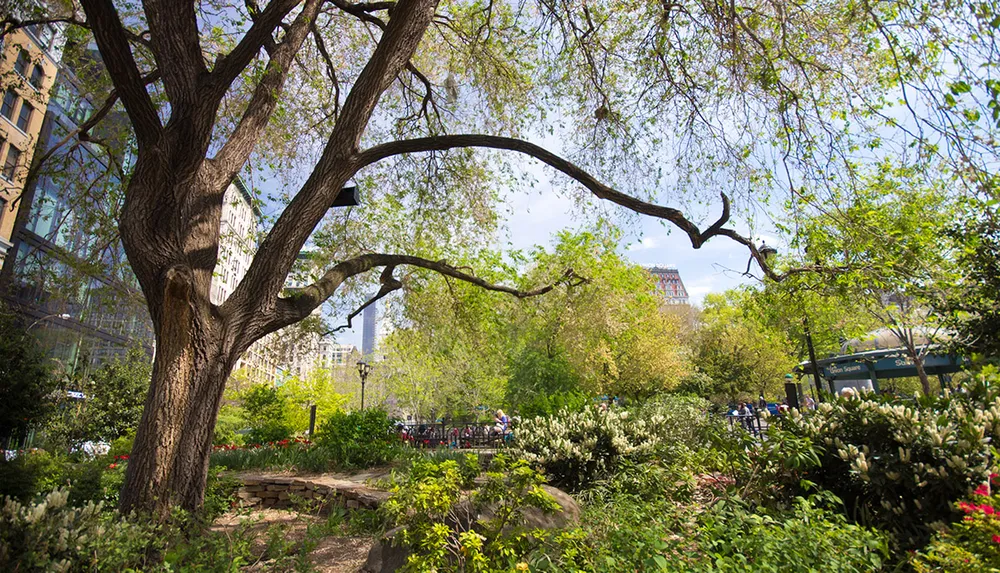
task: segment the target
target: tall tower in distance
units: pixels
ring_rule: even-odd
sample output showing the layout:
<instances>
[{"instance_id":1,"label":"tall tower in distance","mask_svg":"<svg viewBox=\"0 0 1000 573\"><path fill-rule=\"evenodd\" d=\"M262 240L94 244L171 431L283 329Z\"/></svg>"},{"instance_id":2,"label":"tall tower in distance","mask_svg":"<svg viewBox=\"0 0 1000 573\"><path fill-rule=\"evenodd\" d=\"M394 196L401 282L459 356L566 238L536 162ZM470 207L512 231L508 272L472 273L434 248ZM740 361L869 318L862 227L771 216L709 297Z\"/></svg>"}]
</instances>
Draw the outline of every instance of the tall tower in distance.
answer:
<instances>
[{"instance_id":1,"label":"tall tower in distance","mask_svg":"<svg viewBox=\"0 0 1000 573\"><path fill-rule=\"evenodd\" d=\"M689 304L689 297L678 270L674 265L655 265L646 268L656 281L657 290L664 296L665 301L669 304Z\"/></svg>"},{"instance_id":2,"label":"tall tower in distance","mask_svg":"<svg viewBox=\"0 0 1000 573\"><path fill-rule=\"evenodd\" d=\"M375 345L377 326L376 322L377 304L377 300L365 308L362 315L363 319L362 344L362 356L367 357L375 351Z\"/></svg>"}]
</instances>

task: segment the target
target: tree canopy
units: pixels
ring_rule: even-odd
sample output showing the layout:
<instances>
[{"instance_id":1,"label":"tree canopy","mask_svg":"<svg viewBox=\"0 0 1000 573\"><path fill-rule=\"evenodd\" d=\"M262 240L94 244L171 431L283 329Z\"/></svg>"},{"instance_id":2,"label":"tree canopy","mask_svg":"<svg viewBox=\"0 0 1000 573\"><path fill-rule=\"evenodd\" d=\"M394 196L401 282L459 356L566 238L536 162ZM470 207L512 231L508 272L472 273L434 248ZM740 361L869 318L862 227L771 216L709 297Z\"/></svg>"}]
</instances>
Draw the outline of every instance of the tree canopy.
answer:
<instances>
[{"instance_id":1,"label":"tree canopy","mask_svg":"<svg viewBox=\"0 0 1000 573\"><path fill-rule=\"evenodd\" d=\"M146 0L140 5L110 0L73 0L41 8L23 1L3 20L1 34L48 18L90 31L113 89L95 117L121 104L134 138L134 160L124 174L121 206L114 215L128 260L145 297L157 337L156 365L122 500L123 508L150 507L165 515L170 502L196 508L202 501L211 436L225 381L240 354L259 338L300 321L358 277L379 273L378 297L403 288L397 267L416 267L521 298L553 292L553 284L510 287L483 280L486 271L453 266L464 247L494 236L505 191L520 192L515 157L530 157L553 169L585 206L596 199L625 211L662 219L697 248L718 236L739 242L773 281L797 274L803 267L772 269L752 237L758 207L788 201L790 213L819 214L840 194L862 189L873 164L916 169L928 181L947 181L969 197L993 197L1000 86L992 76L998 20L992 5L972 2L754 1L728 4L705 0L683 2L424 0L355 3L344 0L270 0L265 6L252 2ZM218 256L223 191L236 175L260 171L277 174L281 187L269 203L282 207L269 223L244 279L225 302L214 306L207 295ZM309 241L321 246L329 264L311 285L288 293L283 287L299 253ZM351 179L362 189L367 207L330 215L330 207ZM602 361L586 376L605 385L622 365L601 350ZM556 271L551 276L564 285L575 277ZM599 341L584 340L578 348L600 349Z\"/></svg>"}]
</instances>

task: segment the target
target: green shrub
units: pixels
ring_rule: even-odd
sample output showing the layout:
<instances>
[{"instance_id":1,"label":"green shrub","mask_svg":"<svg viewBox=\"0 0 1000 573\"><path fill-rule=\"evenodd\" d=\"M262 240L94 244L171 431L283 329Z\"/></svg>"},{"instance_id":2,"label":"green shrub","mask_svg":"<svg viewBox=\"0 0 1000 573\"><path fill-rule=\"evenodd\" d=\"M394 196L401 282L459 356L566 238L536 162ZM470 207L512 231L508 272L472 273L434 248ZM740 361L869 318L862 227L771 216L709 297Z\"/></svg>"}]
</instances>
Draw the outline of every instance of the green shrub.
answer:
<instances>
[{"instance_id":1,"label":"green shrub","mask_svg":"<svg viewBox=\"0 0 1000 573\"><path fill-rule=\"evenodd\" d=\"M556 543L534 553L528 561L531 571L589 571L615 573L622 571L705 572L859 572L880 570L887 555L887 546L883 535L873 530L849 523L844 516L823 506L835 501L829 495L819 498L796 498L789 509L779 511L769 510L735 499L718 501L709 507L682 508L664 499L645 507L634 503L609 504L588 510L583 520L584 530L555 539Z\"/></svg>"},{"instance_id":2,"label":"green shrub","mask_svg":"<svg viewBox=\"0 0 1000 573\"><path fill-rule=\"evenodd\" d=\"M1000 439L1000 397L989 376L982 377L963 394L947 394L941 397L925 397L918 403L893 403L868 395L823 403L812 413L800 414L794 410L781 424L773 424L767 440L806 439L812 443L818 455L818 466L793 475L786 486L799 491L802 477L842 498L850 516L868 525L874 525L892 532L896 549L914 549L924 545L932 532L931 523L952 521L954 504L986 480L990 471L991 445Z\"/></svg>"},{"instance_id":3,"label":"green shrub","mask_svg":"<svg viewBox=\"0 0 1000 573\"><path fill-rule=\"evenodd\" d=\"M101 505L91 503L81 508L68 507L69 491L65 489L55 489L36 505L23 505L9 498L5 498L0 515L0 571L67 571L84 557L87 544L102 535L100 520Z\"/></svg>"},{"instance_id":4,"label":"green shrub","mask_svg":"<svg viewBox=\"0 0 1000 573\"><path fill-rule=\"evenodd\" d=\"M215 447L210 459L210 466L239 471L253 469L283 471L298 471L321 472L328 470L333 463L331 454L323 448L318 447L311 442L300 438L294 438L263 445L254 444L249 446L223 445Z\"/></svg>"},{"instance_id":5,"label":"green shrub","mask_svg":"<svg viewBox=\"0 0 1000 573\"><path fill-rule=\"evenodd\" d=\"M242 444L242 436L237 433L247 427L243 419L240 408L236 406L228 404L223 404L218 414L214 431L213 444L217 446L224 445L238 445Z\"/></svg>"},{"instance_id":6,"label":"green shrub","mask_svg":"<svg viewBox=\"0 0 1000 573\"><path fill-rule=\"evenodd\" d=\"M293 432L287 417L288 401L281 389L262 384L258 384L250 387L239 395L246 421L250 429L245 438L245 444L262 444L279 441L289 438Z\"/></svg>"},{"instance_id":7,"label":"green shrub","mask_svg":"<svg viewBox=\"0 0 1000 573\"><path fill-rule=\"evenodd\" d=\"M405 479L393 489L393 496L383 504L382 509L392 525L401 527L398 541L411 548L412 552L402 572L437 571L441 573L465 571L487 573L510 571L549 536L551 532L521 528L521 515L529 507L551 512L559 509L558 503L540 487L545 479L522 460L512 460L500 454L496 457L479 488L469 492L462 491L471 481L454 460L439 462L421 461L414 464ZM479 518L474 524L463 523L460 517L456 519L455 507L459 502L466 503Z\"/></svg>"},{"instance_id":8,"label":"green shrub","mask_svg":"<svg viewBox=\"0 0 1000 573\"><path fill-rule=\"evenodd\" d=\"M326 450L336 465L347 468L366 468L384 464L397 458L403 453L399 437L393 430L393 422L384 411L376 409L348 412L337 411L318 429L316 443Z\"/></svg>"},{"instance_id":9,"label":"green shrub","mask_svg":"<svg viewBox=\"0 0 1000 573\"><path fill-rule=\"evenodd\" d=\"M122 517L114 512L102 511L103 503L88 503L78 508L68 505L69 490L57 488L38 503L25 505L6 497L0 510L0 571L205 571L232 572L249 563L250 539L247 526L225 535L213 533L205 528L204 522L177 511L168 522L161 523L136 516Z\"/></svg>"},{"instance_id":10,"label":"green shrub","mask_svg":"<svg viewBox=\"0 0 1000 573\"><path fill-rule=\"evenodd\" d=\"M980 486L969 501L959 502L959 508L964 514L963 518L938 533L927 548L915 555L912 564L916 573L944 572L949 573L971 573L1000 571L1000 496L993 488L1000 486L1000 480L996 474L991 474L991 483Z\"/></svg>"},{"instance_id":11,"label":"green shrub","mask_svg":"<svg viewBox=\"0 0 1000 573\"><path fill-rule=\"evenodd\" d=\"M67 471L66 467L67 461L65 456L56 456L44 450L24 450L11 460L0 459L0 496L7 496L23 502L31 500L41 492L50 491L58 486L66 484Z\"/></svg>"},{"instance_id":12,"label":"green shrub","mask_svg":"<svg viewBox=\"0 0 1000 573\"><path fill-rule=\"evenodd\" d=\"M518 403L518 410L523 417L550 416L563 411L580 411L592 403L592 397L581 392L569 391L562 391L549 394L534 394L530 400Z\"/></svg>"},{"instance_id":13,"label":"green shrub","mask_svg":"<svg viewBox=\"0 0 1000 573\"><path fill-rule=\"evenodd\" d=\"M709 423L705 410L708 404L699 398L666 397L638 408L604 410L594 407L577 412L564 411L556 415L525 420L518 426L515 436L516 453L530 462L541 466L554 484L575 489L581 488L613 474L623 459L639 462L658 457L679 455L680 451L701 447L705 430Z\"/></svg>"}]
</instances>

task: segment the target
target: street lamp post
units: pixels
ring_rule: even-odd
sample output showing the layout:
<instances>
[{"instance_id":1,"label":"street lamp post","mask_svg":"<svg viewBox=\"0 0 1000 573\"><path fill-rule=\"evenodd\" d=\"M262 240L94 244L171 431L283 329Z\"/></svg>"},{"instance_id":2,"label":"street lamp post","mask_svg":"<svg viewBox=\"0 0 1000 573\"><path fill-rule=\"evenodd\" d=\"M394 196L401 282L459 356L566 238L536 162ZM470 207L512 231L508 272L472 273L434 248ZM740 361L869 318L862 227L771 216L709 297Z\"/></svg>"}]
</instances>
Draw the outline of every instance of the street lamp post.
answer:
<instances>
[{"instance_id":1,"label":"street lamp post","mask_svg":"<svg viewBox=\"0 0 1000 573\"><path fill-rule=\"evenodd\" d=\"M42 317L36 320L30 325L25 329L25 333L40 323L51 318L57 317L63 320L69 320L71 317L71 315L64 313L60 314L54 313Z\"/></svg>"},{"instance_id":2,"label":"street lamp post","mask_svg":"<svg viewBox=\"0 0 1000 573\"><path fill-rule=\"evenodd\" d=\"M361 382L361 410L364 410L365 385L367 378L371 371L372 365L362 360L357 363L357 367Z\"/></svg>"}]
</instances>

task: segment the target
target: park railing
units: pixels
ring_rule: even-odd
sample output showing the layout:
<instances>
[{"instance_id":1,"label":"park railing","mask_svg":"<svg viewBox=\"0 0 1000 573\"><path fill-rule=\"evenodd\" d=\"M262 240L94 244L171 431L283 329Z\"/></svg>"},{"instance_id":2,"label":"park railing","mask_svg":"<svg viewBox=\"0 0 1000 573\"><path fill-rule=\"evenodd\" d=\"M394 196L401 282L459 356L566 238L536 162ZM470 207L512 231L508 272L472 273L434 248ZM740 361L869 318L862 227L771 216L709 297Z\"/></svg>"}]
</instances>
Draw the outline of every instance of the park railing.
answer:
<instances>
[{"instance_id":1,"label":"park railing","mask_svg":"<svg viewBox=\"0 0 1000 573\"><path fill-rule=\"evenodd\" d=\"M758 436L762 435L763 431L766 427L767 423L762 421L762 416L758 410L750 414L726 414L725 418L731 428L738 426L743 428L753 435Z\"/></svg>"},{"instance_id":2,"label":"park railing","mask_svg":"<svg viewBox=\"0 0 1000 573\"><path fill-rule=\"evenodd\" d=\"M402 424L397 426L397 432L405 443L417 448L440 448L463 449L490 448L504 447L510 440L513 433L509 430L504 433L497 432L494 426L482 424L465 424L426 423L422 424Z\"/></svg>"}]
</instances>

